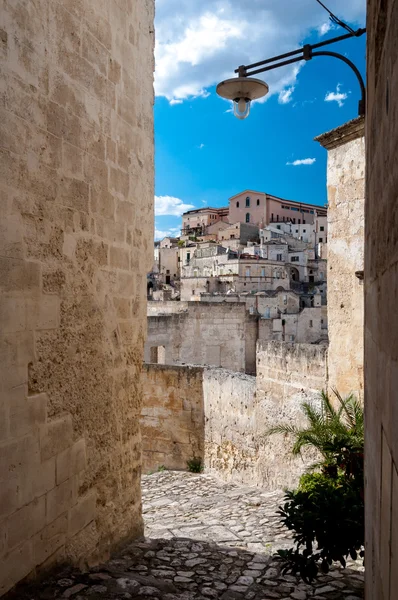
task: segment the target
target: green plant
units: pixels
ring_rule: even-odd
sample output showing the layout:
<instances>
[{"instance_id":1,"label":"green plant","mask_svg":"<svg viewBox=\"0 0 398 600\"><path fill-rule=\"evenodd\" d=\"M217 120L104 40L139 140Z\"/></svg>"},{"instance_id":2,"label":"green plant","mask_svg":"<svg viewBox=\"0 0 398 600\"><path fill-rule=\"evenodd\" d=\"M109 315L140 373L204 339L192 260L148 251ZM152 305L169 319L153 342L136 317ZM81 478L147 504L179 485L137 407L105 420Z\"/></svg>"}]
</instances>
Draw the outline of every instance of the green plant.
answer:
<instances>
[{"instance_id":1,"label":"green plant","mask_svg":"<svg viewBox=\"0 0 398 600\"><path fill-rule=\"evenodd\" d=\"M167 470L167 469L164 465L160 465L157 470L157 472L163 472Z\"/></svg>"},{"instance_id":2,"label":"green plant","mask_svg":"<svg viewBox=\"0 0 398 600\"><path fill-rule=\"evenodd\" d=\"M364 443L364 417L362 405L351 395L344 400L337 391L333 391L339 404L335 407L326 393L322 392L319 406L306 402L302 403L302 409L307 421L307 426L280 425L268 430L267 435L278 433L292 435L294 439L292 450L293 455L299 455L305 447L313 447L321 454L321 459L311 466L309 470L320 469L320 472L307 473L301 477L297 490L285 492L285 504L279 508L282 523L294 533L295 548L277 551L284 564L283 573L299 573L305 581L312 581L320 570L327 573L332 563L338 560L344 567L348 556L356 559L358 555L363 557L364 531L363 455Z\"/></svg>"},{"instance_id":3,"label":"green plant","mask_svg":"<svg viewBox=\"0 0 398 600\"><path fill-rule=\"evenodd\" d=\"M182 240L178 240L178 243L177 244L179 248L183 247L185 246L185 242Z\"/></svg>"},{"instance_id":4,"label":"green plant","mask_svg":"<svg viewBox=\"0 0 398 600\"><path fill-rule=\"evenodd\" d=\"M202 459L198 457L192 457L194 458L188 460L187 463L187 467L189 471L189 472L196 473L201 473L203 470Z\"/></svg>"},{"instance_id":5,"label":"green plant","mask_svg":"<svg viewBox=\"0 0 398 600\"><path fill-rule=\"evenodd\" d=\"M305 446L315 448L320 454L322 458L311 466L311 470L318 468L332 477L337 477L342 470L346 476L357 478L362 482L363 478L364 419L363 407L352 394L345 399L334 389L334 394L338 402L338 407L334 406L328 395L322 390L320 397L320 402L318 406L313 403L307 402L302 403L301 408L307 420L307 425L303 427L282 424L274 427L267 431L266 436L278 433L291 435L294 439L292 454L296 456L300 454Z\"/></svg>"}]
</instances>

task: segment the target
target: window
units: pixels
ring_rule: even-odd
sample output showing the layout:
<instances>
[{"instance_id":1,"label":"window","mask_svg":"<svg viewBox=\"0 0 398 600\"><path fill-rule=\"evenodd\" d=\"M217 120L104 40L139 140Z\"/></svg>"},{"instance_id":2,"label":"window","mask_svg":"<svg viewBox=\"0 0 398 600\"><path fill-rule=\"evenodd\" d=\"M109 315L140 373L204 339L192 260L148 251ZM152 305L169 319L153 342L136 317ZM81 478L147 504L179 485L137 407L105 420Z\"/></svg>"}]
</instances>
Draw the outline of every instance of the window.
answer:
<instances>
[{"instance_id":1,"label":"window","mask_svg":"<svg viewBox=\"0 0 398 600\"><path fill-rule=\"evenodd\" d=\"M313 322L311 319L309 322L309 327L312 328L313 326Z\"/></svg>"},{"instance_id":2,"label":"window","mask_svg":"<svg viewBox=\"0 0 398 600\"><path fill-rule=\"evenodd\" d=\"M250 197L246 197L246 207L250 207Z\"/></svg>"},{"instance_id":3,"label":"window","mask_svg":"<svg viewBox=\"0 0 398 600\"><path fill-rule=\"evenodd\" d=\"M291 262L297 262L299 261L299 257L297 256L292 256L291 258Z\"/></svg>"},{"instance_id":4,"label":"window","mask_svg":"<svg viewBox=\"0 0 398 600\"><path fill-rule=\"evenodd\" d=\"M257 206L261 205L260 204L260 200L258 198L257 200Z\"/></svg>"},{"instance_id":5,"label":"window","mask_svg":"<svg viewBox=\"0 0 398 600\"><path fill-rule=\"evenodd\" d=\"M285 216L283 216L283 222L285 222Z\"/></svg>"},{"instance_id":6,"label":"window","mask_svg":"<svg viewBox=\"0 0 398 600\"><path fill-rule=\"evenodd\" d=\"M191 255L189 251L187 254L187 262L191 261L190 260Z\"/></svg>"},{"instance_id":7,"label":"window","mask_svg":"<svg viewBox=\"0 0 398 600\"><path fill-rule=\"evenodd\" d=\"M262 267L261 270L261 277L265 277L265 267Z\"/></svg>"},{"instance_id":8,"label":"window","mask_svg":"<svg viewBox=\"0 0 398 600\"><path fill-rule=\"evenodd\" d=\"M235 235L233 234L231 234L230 237L230 239L235 239Z\"/></svg>"},{"instance_id":9,"label":"window","mask_svg":"<svg viewBox=\"0 0 398 600\"><path fill-rule=\"evenodd\" d=\"M282 261L282 254L280 253L279 252L276 256L276 260L278 261Z\"/></svg>"},{"instance_id":10,"label":"window","mask_svg":"<svg viewBox=\"0 0 398 600\"><path fill-rule=\"evenodd\" d=\"M251 271L250 272L250 267L247 267L246 270L246 277L250 277Z\"/></svg>"},{"instance_id":11,"label":"window","mask_svg":"<svg viewBox=\"0 0 398 600\"><path fill-rule=\"evenodd\" d=\"M324 226L320 226L320 231L324 231Z\"/></svg>"},{"instance_id":12,"label":"window","mask_svg":"<svg viewBox=\"0 0 398 600\"><path fill-rule=\"evenodd\" d=\"M307 230L303 229L303 233L306 233L306 231Z\"/></svg>"},{"instance_id":13,"label":"window","mask_svg":"<svg viewBox=\"0 0 398 600\"><path fill-rule=\"evenodd\" d=\"M314 210L310 210L310 214L314 214Z\"/></svg>"},{"instance_id":14,"label":"window","mask_svg":"<svg viewBox=\"0 0 398 600\"><path fill-rule=\"evenodd\" d=\"M299 231L300 230L296 229L296 233L299 233Z\"/></svg>"},{"instance_id":15,"label":"window","mask_svg":"<svg viewBox=\"0 0 398 600\"><path fill-rule=\"evenodd\" d=\"M300 212L299 211L299 209L295 207L291 207L291 210L294 211Z\"/></svg>"},{"instance_id":16,"label":"window","mask_svg":"<svg viewBox=\"0 0 398 600\"><path fill-rule=\"evenodd\" d=\"M306 222L304 218L303 220L303 224L307 223Z\"/></svg>"},{"instance_id":17,"label":"window","mask_svg":"<svg viewBox=\"0 0 398 600\"><path fill-rule=\"evenodd\" d=\"M302 223L301 222L301 219L298 219L298 224Z\"/></svg>"},{"instance_id":18,"label":"window","mask_svg":"<svg viewBox=\"0 0 398 600\"><path fill-rule=\"evenodd\" d=\"M281 226L279 225L278 224L276 228L279 230L281 230Z\"/></svg>"},{"instance_id":19,"label":"window","mask_svg":"<svg viewBox=\"0 0 398 600\"><path fill-rule=\"evenodd\" d=\"M249 223L250 221L250 213L246 213L246 223Z\"/></svg>"},{"instance_id":20,"label":"window","mask_svg":"<svg viewBox=\"0 0 398 600\"><path fill-rule=\"evenodd\" d=\"M284 305L288 304L287 303L287 295L284 295L283 300Z\"/></svg>"},{"instance_id":21,"label":"window","mask_svg":"<svg viewBox=\"0 0 398 600\"><path fill-rule=\"evenodd\" d=\"M166 274L169 275L170 274L170 270L166 270Z\"/></svg>"},{"instance_id":22,"label":"window","mask_svg":"<svg viewBox=\"0 0 398 600\"><path fill-rule=\"evenodd\" d=\"M196 269L195 268L193 273L194 277L198 277L198 270Z\"/></svg>"},{"instance_id":23,"label":"window","mask_svg":"<svg viewBox=\"0 0 398 600\"><path fill-rule=\"evenodd\" d=\"M292 221L293 224L295 224L295 218L293 218Z\"/></svg>"},{"instance_id":24,"label":"window","mask_svg":"<svg viewBox=\"0 0 398 600\"><path fill-rule=\"evenodd\" d=\"M291 342L292 341L293 342L295 338L294 335L290 335L289 337Z\"/></svg>"},{"instance_id":25,"label":"window","mask_svg":"<svg viewBox=\"0 0 398 600\"><path fill-rule=\"evenodd\" d=\"M271 217L271 222L275 221L274 220L274 215L272 212Z\"/></svg>"},{"instance_id":26,"label":"window","mask_svg":"<svg viewBox=\"0 0 398 600\"><path fill-rule=\"evenodd\" d=\"M323 242L323 238L319 238L319 242L322 243Z\"/></svg>"},{"instance_id":27,"label":"window","mask_svg":"<svg viewBox=\"0 0 398 600\"><path fill-rule=\"evenodd\" d=\"M277 215L277 222L279 222L279 215Z\"/></svg>"},{"instance_id":28,"label":"window","mask_svg":"<svg viewBox=\"0 0 398 600\"><path fill-rule=\"evenodd\" d=\"M236 202L236 207L239 208L239 201Z\"/></svg>"},{"instance_id":29,"label":"window","mask_svg":"<svg viewBox=\"0 0 398 600\"><path fill-rule=\"evenodd\" d=\"M265 310L264 317L266 319L270 319L270 309L268 306Z\"/></svg>"}]
</instances>

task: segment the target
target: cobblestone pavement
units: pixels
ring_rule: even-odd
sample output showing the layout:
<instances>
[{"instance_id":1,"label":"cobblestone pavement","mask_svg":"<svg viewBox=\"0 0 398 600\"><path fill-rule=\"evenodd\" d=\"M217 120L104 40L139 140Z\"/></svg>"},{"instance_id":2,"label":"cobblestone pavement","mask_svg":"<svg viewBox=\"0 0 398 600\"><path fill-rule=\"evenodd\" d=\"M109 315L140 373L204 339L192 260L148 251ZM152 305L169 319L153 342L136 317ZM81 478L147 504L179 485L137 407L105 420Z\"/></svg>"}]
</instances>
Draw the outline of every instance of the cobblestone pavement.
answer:
<instances>
[{"instance_id":1,"label":"cobblestone pavement","mask_svg":"<svg viewBox=\"0 0 398 600\"><path fill-rule=\"evenodd\" d=\"M19 588L12 597L19 600L49 600L53 599L92 600L120 600L124 599L179 600L215 599L228 600L339 600L359 600L363 598L363 569L358 563L350 563L348 569L335 569L327 576L322 576L315 586L306 585L294 577L280 575L280 563L271 556L276 549L290 546L291 542L278 521L276 511L282 494L265 492L257 488L247 488L221 482L210 476L166 471L143 477L143 509L146 528L144 541L132 543L118 556L104 564L85 573L69 568L38 586Z\"/></svg>"}]
</instances>

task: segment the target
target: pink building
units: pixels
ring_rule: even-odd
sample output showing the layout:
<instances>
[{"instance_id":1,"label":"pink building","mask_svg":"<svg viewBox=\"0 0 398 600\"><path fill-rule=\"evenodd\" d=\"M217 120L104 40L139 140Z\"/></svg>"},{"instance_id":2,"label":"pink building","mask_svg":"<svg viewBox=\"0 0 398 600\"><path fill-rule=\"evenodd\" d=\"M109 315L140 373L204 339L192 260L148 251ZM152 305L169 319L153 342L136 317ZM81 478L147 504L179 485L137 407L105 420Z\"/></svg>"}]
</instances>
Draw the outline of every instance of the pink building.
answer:
<instances>
[{"instance_id":1,"label":"pink building","mask_svg":"<svg viewBox=\"0 0 398 600\"><path fill-rule=\"evenodd\" d=\"M232 223L240 222L253 224L259 227L263 227L271 223L284 222L291 222L297 224L313 224L316 215L321 216L327 216L327 209L318 205L303 203L283 199L265 193L252 190L245 190L229 199L229 222Z\"/></svg>"},{"instance_id":2,"label":"pink building","mask_svg":"<svg viewBox=\"0 0 398 600\"><path fill-rule=\"evenodd\" d=\"M228 221L228 217L229 207L223 207L219 208L205 207L207 208L196 209L188 211L182 215L182 235L195 234L199 235L205 231L210 226L219 221Z\"/></svg>"}]
</instances>

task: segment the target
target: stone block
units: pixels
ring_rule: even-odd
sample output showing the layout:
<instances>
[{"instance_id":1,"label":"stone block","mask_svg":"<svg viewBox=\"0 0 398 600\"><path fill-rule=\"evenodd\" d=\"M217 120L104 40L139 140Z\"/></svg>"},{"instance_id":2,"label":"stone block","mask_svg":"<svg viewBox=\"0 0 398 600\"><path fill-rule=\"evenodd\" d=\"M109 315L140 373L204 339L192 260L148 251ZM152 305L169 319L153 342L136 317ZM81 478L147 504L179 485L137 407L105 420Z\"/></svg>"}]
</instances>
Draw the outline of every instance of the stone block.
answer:
<instances>
[{"instance_id":1,"label":"stone block","mask_svg":"<svg viewBox=\"0 0 398 600\"><path fill-rule=\"evenodd\" d=\"M129 270L130 265L129 256L129 250L115 246L110 246L110 266L116 268L125 270Z\"/></svg>"},{"instance_id":2,"label":"stone block","mask_svg":"<svg viewBox=\"0 0 398 600\"><path fill-rule=\"evenodd\" d=\"M12 513L18 509L19 505L19 490L20 484L18 478L13 478L5 481L1 481L0 486L0 519Z\"/></svg>"},{"instance_id":3,"label":"stone block","mask_svg":"<svg viewBox=\"0 0 398 600\"><path fill-rule=\"evenodd\" d=\"M6 522L7 532L7 541L8 549L10 550L25 540L30 538L45 526L46 510L46 500L44 495L43 497L37 498L8 517Z\"/></svg>"},{"instance_id":4,"label":"stone block","mask_svg":"<svg viewBox=\"0 0 398 600\"><path fill-rule=\"evenodd\" d=\"M40 439L41 459L45 460L61 452L72 445L73 437L73 432L72 419L71 415L65 415L48 422L40 428Z\"/></svg>"},{"instance_id":5,"label":"stone block","mask_svg":"<svg viewBox=\"0 0 398 600\"><path fill-rule=\"evenodd\" d=\"M62 186L59 186L56 201L64 206L87 213L89 206L89 186L86 182L76 179L69 178L65 176L63 179Z\"/></svg>"},{"instance_id":6,"label":"stone block","mask_svg":"<svg viewBox=\"0 0 398 600\"><path fill-rule=\"evenodd\" d=\"M48 399L46 394L39 394L37 395L28 397L19 402L15 402L11 403L9 411L9 419L10 433L12 437L20 437L32 432L39 426L44 424L46 419L47 405Z\"/></svg>"},{"instance_id":7,"label":"stone block","mask_svg":"<svg viewBox=\"0 0 398 600\"><path fill-rule=\"evenodd\" d=\"M113 189L116 193L120 194L123 198L127 198L129 194L129 174L125 172L120 169L110 166L110 174L109 185L111 190Z\"/></svg>"},{"instance_id":8,"label":"stone block","mask_svg":"<svg viewBox=\"0 0 398 600\"><path fill-rule=\"evenodd\" d=\"M54 521L46 526L38 533L34 537L32 541L33 549L33 555L35 564L39 565L43 563L65 544L68 527L68 514L65 512Z\"/></svg>"},{"instance_id":9,"label":"stone block","mask_svg":"<svg viewBox=\"0 0 398 600\"><path fill-rule=\"evenodd\" d=\"M109 59L109 53L106 49L92 34L87 31L83 36L83 41L82 54L85 59L98 69L101 74L106 76L107 74Z\"/></svg>"},{"instance_id":10,"label":"stone block","mask_svg":"<svg viewBox=\"0 0 398 600\"><path fill-rule=\"evenodd\" d=\"M69 510L76 502L76 495L75 482L73 478L71 478L62 483L51 490L46 495L46 523L48 524L54 521L63 513Z\"/></svg>"},{"instance_id":11,"label":"stone block","mask_svg":"<svg viewBox=\"0 0 398 600\"><path fill-rule=\"evenodd\" d=\"M83 154L82 150L73 145L69 144L64 139L62 146L62 168L65 174L69 177L80 180L83 179Z\"/></svg>"},{"instance_id":12,"label":"stone block","mask_svg":"<svg viewBox=\"0 0 398 600\"><path fill-rule=\"evenodd\" d=\"M13 292L18 291L26 293L29 291L37 291L40 289L41 277L41 265L34 262L29 262L22 260L18 260L10 258L0 258L0 278L3 292Z\"/></svg>"},{"instance_id":13,"label":"stone block","mask_svg":"<svg viewBox=\"0 0 398 600\"><path fill-rule=\"evenodd\" d=\"M0 478L3 480L13 479L22 473L28 473L34 466L39 464L40 460L40 452L38 436L30 435L19 439L6 442L0 445Z\"/></svg>"},{"instance_id":14,"label":"stone block","mask_svg":"<svg viewBox=\"0 0 398 600\"><path fill-rule=\"evenodd\" d=\"M75 443L69 448L60 453L56 458L56 480L58 485L67 479L79 473L86 468L86 447L85 440L82 438Z\"/></svg>"},{"instance_id":15,"label":"stone block","mask_svg":"<svg viewBox=\"0 0 398 600\"><path fill-rule=\"evenodd\" d=\"M92 490L83 497L79 499L76 505L71 508L69 512L68 531L69 538L73 536L86 527L90 522L95 520L96 514L96 500L97 496L95 490Z\"/></svg>"},{"instance_id":16,"label":"stone block","mask_svg":"<svg viewBox=\"0 0 398 600\"><path fill-rule=\"evenodd\" d=\"M19 581L30 573L34 566L32 547L31 541L29 540L14 550L6 554L2 561L2 565L0 577L0 596L4 594L14 586Z\"/></svg>"}]
</instances>

